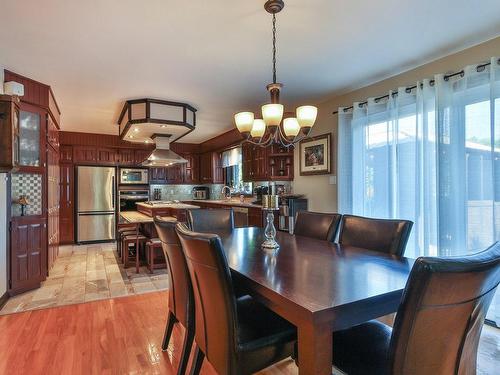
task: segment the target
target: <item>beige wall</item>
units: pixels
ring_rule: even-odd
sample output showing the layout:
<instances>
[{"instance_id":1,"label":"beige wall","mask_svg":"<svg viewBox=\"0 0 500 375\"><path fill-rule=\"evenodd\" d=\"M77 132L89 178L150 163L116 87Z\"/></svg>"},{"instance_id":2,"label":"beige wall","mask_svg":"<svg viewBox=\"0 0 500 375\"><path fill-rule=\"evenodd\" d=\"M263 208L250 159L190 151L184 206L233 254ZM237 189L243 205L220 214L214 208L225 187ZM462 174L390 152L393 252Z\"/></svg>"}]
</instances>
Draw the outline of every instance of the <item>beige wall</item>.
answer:
<instances>
[{"instance_id":1,"label":"beige wall","mask_svg":"<svg viewBox=\"0 0 500 375\"><path fill-rule=\"evenodd\" d=\"M355 101L363 101L370 97L384 95L390 90L402 86L411 85L424 78L430 78L435 74L452 72L460 70L467 65L488 61L491 56L500 56L500 36L484 43L434 61L414 69L357 90L341 95L333 97L318 105L318 118L313 130L313 135L319 135L329 132L333 133L334 157L334 174L337 175L336 168L337 115L331 114L340 106L349 106ZM312 176L300 176L299 169L299 151L297 146L295 153L295 166L294 193L305 193L309 201L309 210L324 212L337 212L337 185L329 183L330 175Z\"/></svg>"}]
</instances>

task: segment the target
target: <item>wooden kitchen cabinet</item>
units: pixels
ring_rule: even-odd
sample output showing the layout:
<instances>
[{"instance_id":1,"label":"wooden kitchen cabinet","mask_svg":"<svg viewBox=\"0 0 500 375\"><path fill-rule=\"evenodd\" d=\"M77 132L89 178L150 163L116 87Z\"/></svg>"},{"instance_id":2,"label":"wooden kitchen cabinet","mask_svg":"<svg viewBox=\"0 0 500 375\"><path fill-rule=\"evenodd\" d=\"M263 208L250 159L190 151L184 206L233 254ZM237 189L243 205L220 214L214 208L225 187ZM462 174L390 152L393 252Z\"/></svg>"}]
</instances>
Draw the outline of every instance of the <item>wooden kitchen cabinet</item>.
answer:
<instances>
[{"instance_id":1,"label":"wooden kitchen cabinet","mask_svg":"<svg viewBox=\"0 0 500 375\"><path fill-rule=\"evenodd\" d=\"M60 195L59 228L59 234L60 244L70 244L74 243L74 215L75 211L74 192L74 167L72 164L60 163L60 180L59 184L60 190L59 195Z\"/></svg>"},{"instance_id":2,"label":"wooden kitchen cabinet","mask_svg":"<svg viewBox=\"0 0 500 375\"><path fill-rule=\"evenodd\" d=\"M57 127L55 122L52 119L50 115L47 115L47 143L51 146L56 150L59 150L59 131Z\"/></svg>"},{"instance_id":3,"label":"wooden kitchen cabinet","mask_svg":"<svg viewBox=\"0 0 500 375\"><path fill-rule=\"evenodd\" d=\"M147 149L149 150L135 150L134 153L134 164L138 166L147 159L152 152L152 149Z\"/></svg>"},{"instance_id":4,"label":"wooden kitchen cabinet","mask_svg":"<svg viewBox=\"0 0 500 375\"><path fill-rule=\"evenodd\" d=\"M118 163L119 159L119 154L117 149L111 148L99 147L97 148L96 149L96 159L97 164L102 165L114 165Z\"/></svg>"},{"instance_id":5,"label":"wooden kitchen cabinet","mask_svg":"<svg viewBox=\"0 0 500 375\"><path fill-rule=\"evenodd\" d=\"M267 148L261 147L247 143L242 146L242 165L243 170L242 172L244 181L260 181L267 180L268 175L267 164Z\"/></svg>"},{"instance_id":6,"label":"wooden kitchen cabinet","mask_svg":"<svg viewBox=\"0 0 500 375\"><path fill-rule=\"evenodd\" d=\"M61 145L59 151L60 149L60 162L63 163L73 163L73 146L63 145Z\"/></svg>"},{"instance_id":7,"label":"wooden kitchen cabinet","mask_svg":"<svg viewBox=\"0 0 500 375\"><path fill-rule=\"evenodd\" d=\"M20 149L19 130L19 99L16 97L5 95L0 95L0 171L7 172L17 168L19 164Z\"/></svg>"},{"instance_id":8,"label":"wooden kitchen cabinet","mask_svg":"<svg viewBox=\"0 0 500 375\"><path fill-rule=\"evenodd\" d=\"M11 218L11 256L10 260L11 264L10 283L10 293L16 294L39 287L41 282L45 279L47 272L47 239L46 235L47 231L45 218L36 216L20 216Z\"/></svg>"},{"instance_id":9,"label":"wooden kitchen cabinet","mask_svg":"<svg viewBox=\"0 0 500 375\"><path fill-rule=\"evenodd\" d=\"M149 179L150 184L166 184L167 182L167 169L164 167L152 167L154 168L149 168Z\"/></svg>"},{"instance_id":10,"label":"wooden kitchen cabinet","mask_svg":"<svg viewBox=\"0 0 500 375\"><path fill-rule=\"evenodd\" d=\"M176 164L176 165L169 167L165 168L167 169L167 183L170 184L183 184L184 164Z\"/></svg>"},{"instance_id":11,"label":"wooden kitchen cabinet","mask_svg":"<svg viewBox=\"0 0 500 375\"><path fill-rule=\"evenodd\" d=\"M185 166L184 171L184 175L183 182L186 184L195 184L199 183L200 179L199 174L200 176L199 155L197 154L181 154L181 156L185 158L188 162Z\"/></svg>"},{"instance_id":12,"label":"wooden kitchen cabinet","mask_svg":"<svg viewBox=\"0 0 500 375\"><path fill-rule=\"evenodd\" d=\"M133 149L119 149L118 152L118 164L124 166L134 166L136 163L135 154L135 150Z\"/></svg>"},{"instance_id":13,"label":"wooden kitchen cabinet","mask_svg":"<svg viewBox=\"0 0 500 375\"><path fill-rule=\"evenodd\" d=\"M97 160L97 152L96 147L92 146L74 146L73 149L73 159L75 164L95 164Z\"/></svg>"},{"instance_id":14,"label":"wooden kitchen cabinet","mask_svg":"<svg viewBox=\"0 0 500 375\"><path fill-rule=\"evenodd\" d=\"M277 180L282 181L289 180L293 180L294 176L293 172L294 168L293 149L289 150L283 147L276 145L269 147L260 147L246 142L242 147L242 176L244 181L262 181Z\"/></svg>"},{"instance_id":15,"label":"wooden kitchen cabinet","mask_svg":"<svg viewBox=\"0 0 500 375\"><path fill-rule=\"evenodd\" d=\"M224 178L222 164L222 157L221 153L217 152L207 152L200 155L200 183L210 183L219 184L224 182Z\"/></svg>"},{"instance_id":16,"label":"wooden kitchen cabinet","mask_svg":"<svg viewBox=\"0 0 500 375\"><path fill-rule=\"evenodd\" d=\"M59 182L60 178L59 163L59 152L50 145L47 148L47 160L48 164L47 171L47 230L48 244L47 267L50 271L58 255L60 238L59 234L60 204L60 187Z\"/></svg>"}]
</instances>

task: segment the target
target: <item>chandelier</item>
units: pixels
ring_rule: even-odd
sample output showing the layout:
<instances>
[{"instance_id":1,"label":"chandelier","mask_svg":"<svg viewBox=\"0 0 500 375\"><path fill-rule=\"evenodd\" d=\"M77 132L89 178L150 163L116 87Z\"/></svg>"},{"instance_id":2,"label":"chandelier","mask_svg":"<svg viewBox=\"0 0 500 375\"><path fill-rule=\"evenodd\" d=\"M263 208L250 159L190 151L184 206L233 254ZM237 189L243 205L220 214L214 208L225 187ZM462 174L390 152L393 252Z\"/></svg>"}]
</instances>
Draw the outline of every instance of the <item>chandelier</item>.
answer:
<instances>
[{"instance_id":1,"label":"chandelier","mask_svg":"<svg viewBox=\"0 0 500 375\"><path fill-rule=\"evenodd\" d=\"M265 10L272 15L272 50L273 82L267 85L266 87L270 95L270 103L264 104L261 108L262 118L257 118L253 112L239 112L234 117L236 126L247 142L264 147L274 144L278 144L287 148L294 145L303 139L308 137L315 122L317 115L317 107L309 105L300 106L296 110L295 117L285 115L283 120L284 110L284 106L279 103L280 91L284 85L276 81L276 16L284 7L284 2L281 0L267 0L264 6Z\"/></svg>"}]
</instances>

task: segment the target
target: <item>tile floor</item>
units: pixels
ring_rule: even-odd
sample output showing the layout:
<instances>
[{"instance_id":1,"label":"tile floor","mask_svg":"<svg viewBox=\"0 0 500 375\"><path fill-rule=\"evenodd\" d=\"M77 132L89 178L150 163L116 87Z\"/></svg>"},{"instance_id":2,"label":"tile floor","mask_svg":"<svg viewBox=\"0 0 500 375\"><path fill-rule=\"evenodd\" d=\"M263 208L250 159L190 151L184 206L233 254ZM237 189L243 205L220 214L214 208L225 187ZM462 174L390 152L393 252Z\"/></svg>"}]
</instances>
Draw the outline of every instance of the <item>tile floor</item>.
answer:
<instances>
[{"instance_id":1,"label":"tile floor","mask_svg":"<svg viewBox=\"0 0 500 375\"><path fill-rule=\"evenodd\" d=\"M152 274L144 267L140 267L140 274L135 274L135 267L124 269L117 256L115 244L108 243L104 244L98 244L74 246L61 246L58 258L49 273L49 277L42 284L41 288L12 297L0 311L0 315L42 308L66 305L91 301L108 298L134 295L161 290L166 290L168 286L168 276L165 269L158 269Z\"/></svg>"}]
</instances>

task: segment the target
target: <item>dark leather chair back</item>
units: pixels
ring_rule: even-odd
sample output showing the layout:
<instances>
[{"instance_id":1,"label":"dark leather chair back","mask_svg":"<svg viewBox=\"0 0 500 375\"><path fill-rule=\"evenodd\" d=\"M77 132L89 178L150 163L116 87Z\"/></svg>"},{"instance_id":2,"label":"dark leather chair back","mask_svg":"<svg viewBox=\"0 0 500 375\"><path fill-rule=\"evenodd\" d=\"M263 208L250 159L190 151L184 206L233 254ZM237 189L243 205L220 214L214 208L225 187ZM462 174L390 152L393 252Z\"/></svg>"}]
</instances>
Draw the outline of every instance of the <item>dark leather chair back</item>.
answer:
<instances>
[{"instance_id":1,"label":"dark leather chair back","mask_svg":"<svg viewBox=\"0 0 500 375\"><path fill-rule=\"evenodd\" d=\"M306 211L298 211L295 220L294 234L307 237L333 242L335 240L341 219L342 215L338 214L322 213Z\"/></svg>"},{"instance_id":2,"label":"dark leather chair back","mask_svg":"<svg viewBox=\"0 0 500 375\"><path fill-rule=\"evenodd\" d=\"M475 374L477 352L480 336L486 313L500 280L500 244L496 243L487 250L472 256L461 258L418 258L411 272L394 325L389 352L392 367L390 374Z\"/></svg>"},{"instance_id":3,"label":"dark leather chair back","mask_svg":"<svg viewBox=\"0 0 500 375\"><path fill-rule=\"evenodd\" d=\"M204 233L216 233L234 230L234 215L232 209L194 209L188 211L188 225L192 231Z\"/></svg>"},{"instance_id":4,"label":"dark leather chair back","mask_svg":"<svg viewBox=\"0 0 500 375\"><path fill-rule=\"evenodd\" d=\"M192 232L183 224L178 224L176 228L186 257L193 286L195 301L195 341L217 372L221 374L230 373L236 366L237 325L236 302L234 295L230 271L220 239L217 235Z\"/></svg>"},{"instance_id":5,"label":"dark leather chair back","mask_svg":"<svg viewBox=\"0 0 500 375\"><path fill-rule=\"evenodd\" d=\"M363 248L381 252L392 255L403 256L408 239L410 235L413 222L405 220L378 219L349 215L343 215L339 237L339 243L343 245Z\"/></svg>"},{"instance_id":6,"label":"dark leather chair back","mask_svg":"<svg viewBox=\"0 0 500 375\"><path fill-rule=\"evenodd\" d=\"M193 291L185 257L177 234L175 228L178 220L171 218L162 218L156 215L154 222L158 235L162 243L162 247L167 264L170 284L169 287L169 308L184 327L187 327L188 322L191 322L194 316L194 300Z\"/></svg>"}]
</instances>

